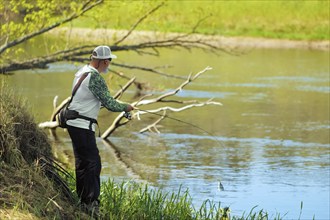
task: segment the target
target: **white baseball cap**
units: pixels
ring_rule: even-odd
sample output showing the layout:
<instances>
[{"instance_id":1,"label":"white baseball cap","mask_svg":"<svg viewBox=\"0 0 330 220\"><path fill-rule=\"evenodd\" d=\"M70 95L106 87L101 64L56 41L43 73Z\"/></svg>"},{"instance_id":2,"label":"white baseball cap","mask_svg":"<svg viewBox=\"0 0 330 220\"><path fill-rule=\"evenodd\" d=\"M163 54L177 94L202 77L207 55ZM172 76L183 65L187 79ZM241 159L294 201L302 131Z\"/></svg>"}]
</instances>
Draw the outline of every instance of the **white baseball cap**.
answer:
<instances>
[{"instance_id":1,"label":"white baseball cap","mask_svg":"<svg viewBox=\"0 0 330 220\"><path fill-rule=\"evenodd\" d=\"M110 47L106 46L99 46L95 48L92 53L92 58L97 59L107 59L111 58L113 59L117 58L117 56L111 53L111 51Z\"/></svg>"}]
</instances>

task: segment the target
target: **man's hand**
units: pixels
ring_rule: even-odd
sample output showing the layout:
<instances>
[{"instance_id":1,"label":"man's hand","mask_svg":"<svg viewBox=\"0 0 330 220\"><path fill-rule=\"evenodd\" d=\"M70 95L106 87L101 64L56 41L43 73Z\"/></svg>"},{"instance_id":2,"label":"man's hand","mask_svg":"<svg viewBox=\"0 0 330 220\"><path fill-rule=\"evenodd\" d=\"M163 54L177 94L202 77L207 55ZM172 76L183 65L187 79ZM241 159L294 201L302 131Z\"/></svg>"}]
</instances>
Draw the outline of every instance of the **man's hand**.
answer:
<instances>
[{"instance_id":1,"label":"man's hand","mask_svg":"<svg viewBox=\"0 0 330 220\"><path fill-rule=\"evenodd\" d=\"M130 105L127 105L127 107L125 111L125 112L129 112L135 109L134 108L134 107Z\"/></svg>"},{"instance_id":2,"label":"man's hand","mask_svg":"<svg viewBox=\"0 0 330 220\"><path fill-rule=\"evenodd\" d=\"M130 112L125 112L123 116L129 120L133 119L132 118L132 116Z\"/></svg>"}]
</instances>

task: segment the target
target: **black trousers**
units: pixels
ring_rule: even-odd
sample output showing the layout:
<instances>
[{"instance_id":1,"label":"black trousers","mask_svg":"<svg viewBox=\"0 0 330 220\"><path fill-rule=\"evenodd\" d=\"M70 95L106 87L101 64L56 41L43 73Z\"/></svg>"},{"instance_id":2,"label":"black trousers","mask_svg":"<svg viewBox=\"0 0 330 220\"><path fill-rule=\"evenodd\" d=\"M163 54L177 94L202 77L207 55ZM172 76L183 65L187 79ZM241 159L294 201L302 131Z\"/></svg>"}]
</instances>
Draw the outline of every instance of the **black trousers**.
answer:
<instances>
[{"instance_id":1,"label":"black trousers","mask_svg":"<svg viewBox=\"0 0 330 220\"><path fill-rule=\"evenodd\" d=\"M99 151L97 147L96 142L95 133L90 130L84 129L68 126L68 131L70 135L72 142L75 159L76 185L77 194L80 198L82 203L88 204L98 199L100 192L100 181L101 163L101 159L99 155Z\"/></svg>"}]
</instances>

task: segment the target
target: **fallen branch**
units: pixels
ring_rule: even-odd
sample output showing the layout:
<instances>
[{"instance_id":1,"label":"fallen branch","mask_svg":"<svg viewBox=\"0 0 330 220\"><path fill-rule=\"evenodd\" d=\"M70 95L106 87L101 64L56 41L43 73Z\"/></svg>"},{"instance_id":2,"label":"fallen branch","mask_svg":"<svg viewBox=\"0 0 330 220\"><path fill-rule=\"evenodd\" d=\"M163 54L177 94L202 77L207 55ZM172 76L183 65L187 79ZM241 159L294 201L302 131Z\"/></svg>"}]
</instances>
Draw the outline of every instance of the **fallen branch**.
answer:
<instances>
[{"instance_id":1,"label":"fallen branch","mask_svg":"<svg viewBox=\"0 0 330 220\"><path fill-rule=\"evenodd\" d=\"M166 115L166 111L164 111L164 112L161 118L160 118L152 124L151 124L144 128L139 131L141 133L143 133L147 131L153 132L153 130L151 129L153 129L159 134L160 134L159 130L157 128L158 123L159 123L164 119Z\"/></svg>"},{"instance_id":2,"label":"fallen branch","mask_svg":"<svg viewBox=\"0 0 330 220\"><path fill-rule=\"evenodd\" d=\"M130 104L138 111L132 114L133 118L137 118L140 119L140 115L147 114L156 114L161 111L164 112L162 117L154 123L150 125L145 128L140 130L140 132L145 132L145 131L154 129L158 133L160 133L156 126L158 124L166 117L166 111L177 112L183 111L195 107L200 107L208 105L216 105L220 106L223 105L219 102L216 102L210 99L205 102L198 102L195 100L184 101L178 100L165 100L169 97L174 96L187 85L192 82L205 72L212 69L211 67L207 67L194 75L190 74L187 79L187 80L182 83L174 90L164 94L152 99L145 99L151 95L146 95L138 100ZM51 121L47 122L40 123L38 127L45 128L51 128L53 136L55 133L55 129L58 125L55 117L58 112L65 106L70 99L70 97L66 98L58 107L56 104L57 96L54 99L54 109L53 113L51 117ZM114 119L112 123L108 128L101 136L102 139L106 139L118 128L130 122L124 116L124 112L122 112ZM166 106L158 108L159 109L145 110L139 109L138 106L153 104L158 102L169 103L177 103L184 104L191 103L179 108L175 108L170 106ZM133 78L113 96L117 99L135 82L135 78Z\"/></svg>"},{"instance_id":3,"label":"fallen branch","mask_svg":"<svg viewBox=\"0 0 330 220\"><path fill-rule=\"evenodd\" d=\"M53 105L54 109L49 121L43 122L38 125L41 128L46 128L51 129L51 135L56 137L56 132L55 130L58 126L59 125L57 121L56 120L56 116L60 111L63 107L65 107L68 102L70 101L71 97L67 97L66 99L62 101L60 105L58 107L57 104L58 96L55 96L53 101ZM132 83L134 83L135 79L135 77L134 77L123 86L113 97L116 99L127 90Z\"/></svg>"},{"instance_id":4,"label":"fallen branch","mask_svg":"<svg viewBox=\"0 0 330 220\"><path fill-rule=\"evenodd\" d=\"M146 105L157 102L171 102L163 100L168 97L176 95L179 91L180 91L187 85L191 82L198 78L199 76L207 71L213 69L210 67L206 67L205 69L199 72L193 76L190 74L185 82L184 82L180 85L174 90L172 91L159 96L153 99L145 100L141 100L133 105L136 105L134 106ZM177 102L176 100L175 102Z\"/></svg>"},{"instance_id":5,"label":"fallen branch","mask_svg":"<svg viewBox=\"0 0 330 220\"><path fill-rule=\"evenodd\" d=\"M200 107L206 105L223 105L219 102L215 102L211 99L205 102L198 102L194 100L187 101L193 103L180 108L175 108L167 106L152 110L139 110L138 106L151 104L159 102L167 102L184 103L183 101L171 100L166 100L164 99L175 95L187 85L192 82L199 77L199 76L207 71L213 69L210 67L206 67L205 69L197 73L193 77L191 73L185 82L180 85L174 90L170 92L164 94L152 99L145 100L146 96L143 97L139 100L130 104L138 111L132 114L133 118L140 118L140 115L148 113L156 113L160 111L164 111L169 110L167 111L177 112L185 110L194 107ZM116 129L128 123L130 120L123 120L124 113L121 113L115 118L113 122L105 132L101 136L101 138L105 139L109 137Z\"/></svg>"}]
</instances>

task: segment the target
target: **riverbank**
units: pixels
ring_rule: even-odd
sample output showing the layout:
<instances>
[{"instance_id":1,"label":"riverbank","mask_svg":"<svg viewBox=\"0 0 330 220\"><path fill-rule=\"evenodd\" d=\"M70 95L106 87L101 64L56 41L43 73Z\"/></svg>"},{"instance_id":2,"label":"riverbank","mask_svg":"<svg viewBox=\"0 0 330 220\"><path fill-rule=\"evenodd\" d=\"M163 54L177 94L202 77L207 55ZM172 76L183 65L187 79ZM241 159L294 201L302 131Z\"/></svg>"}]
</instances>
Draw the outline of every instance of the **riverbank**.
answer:
<instances>
[{"instance_id":1,"label":"riverbank","mask_svg":"<svg viewBox=\"0 0 330 220\"><path fill-rule=\"evenodd\" d=\"M232 0L228 1L220 0L203 0L167 1L155 0L153 1L133 1L129 2L123 1L106 1L99 6L95 11L88 12L83 16L77 19L69 25L73 27L114 29L119 30L129 30L141 18L145 18L136 26L137 30L168 32L189 33L194 29L195 33L210 35L218 35L230 37L251 37L275 39L308 40L329 40L329 1L321 0L306 0L294 1L280 0L272 1ZM151 10L157 8L155 7L160 6L157 10L150 14Z\"/></svg>"},{"instance_id":2,"label":"riverbank","mask_svg":"<svg viewBox=\"0 0 330 220\"><path fill-rule=\"evenodd\" d=\"M213 45L227 48L244 49L298 49L319 50L330 51L330 40L298 40L278 39L274 39L255 37L227 37L216 35L212 35L192 34L189 38L196 39L202 39ZM47 34L54 37L60 37L67 40L69 42L73 40L80 42L90 42L107 44L111 45L119 39L125 36L129 32L126 30L100 29L80 28L74 28L63 27L52 30ZM148 31L133 31L125 41L128 43L137 43L146 42L152 40L162 40L181 35L178 33L168 33Z\"/></svg>"}]
</instances>

